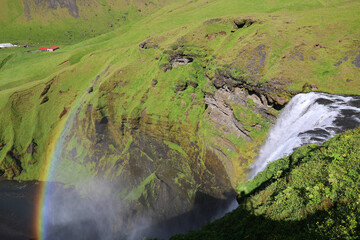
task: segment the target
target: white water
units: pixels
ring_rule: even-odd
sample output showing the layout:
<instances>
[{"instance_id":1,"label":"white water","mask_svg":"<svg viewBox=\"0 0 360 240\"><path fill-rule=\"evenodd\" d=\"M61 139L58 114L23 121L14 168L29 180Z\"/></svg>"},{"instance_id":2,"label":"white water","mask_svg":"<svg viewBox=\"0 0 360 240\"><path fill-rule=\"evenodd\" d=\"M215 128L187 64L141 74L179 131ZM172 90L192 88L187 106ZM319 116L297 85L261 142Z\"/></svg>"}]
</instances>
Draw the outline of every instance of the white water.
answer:
<instances>
[{"instance_id":1,"label":"white water","mask_svg":"<svg viewBox=\"0 0 360 240\"><path fill-rule=\"evenodd\" d=\"M249 175L250 179L255 177L259 171L263 171L268 163L281 158L285 155L292 153L294 149L307 144L315 143L319 144L324 142L338 133L355 127L360 125L360 97L333 95L321 93L308 93L306 94L298 94L287 104L277 121L275 125L271 130L267 139L261 150L257 159L251 168Z\"/></svg>"}]
</instances>

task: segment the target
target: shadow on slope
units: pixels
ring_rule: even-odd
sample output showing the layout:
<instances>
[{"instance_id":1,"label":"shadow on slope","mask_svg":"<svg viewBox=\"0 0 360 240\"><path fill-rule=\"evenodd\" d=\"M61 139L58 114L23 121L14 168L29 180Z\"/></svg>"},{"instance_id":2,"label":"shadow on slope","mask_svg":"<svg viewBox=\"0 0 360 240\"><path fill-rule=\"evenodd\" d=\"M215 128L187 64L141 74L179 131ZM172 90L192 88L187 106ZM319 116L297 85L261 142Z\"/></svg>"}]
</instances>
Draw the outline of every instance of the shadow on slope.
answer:
<instances>
[{"instance_id":1,"label":"shadow on slope","mask_svg":"<svg viewBox=\"0 0 360 240\"><path fill-rule=\"evenodd\" d=\"M178 234L185 233L192 230L200 229L204 225L216 219L222 217L226 213L234 209L238 206L237 202L235 200L235 192L231 192L224 194L228 199L220 199L212 197L205 193L201 192L197 192L195 199L195 203L193 209L190 211L172 218L166 220L156 224L152 225L140 235L148 237L164 238L168 238L174 234ZM139 235L134 239L141 239Z\"/></svg>"},{"instance_id":2,"label":"shadow on slope","mask_svg":"<svg viewBox=\"0 0 360 240\"><path fill-rule=\"evenodd\" d=\"M327 213L323 211L319 211L300 221L282 221L272 220L261 215L257 216L252 212L240 206L232 212L227 214L222 218L211 223L205 226L198 231L192 231L185 235L176 235L170 238L172 240L189 240L196 239L219 240L224 239L224 240L247 239L328 239L328 237L322 235L313 228L314 224Z\"/></svg>"}]
</instances>

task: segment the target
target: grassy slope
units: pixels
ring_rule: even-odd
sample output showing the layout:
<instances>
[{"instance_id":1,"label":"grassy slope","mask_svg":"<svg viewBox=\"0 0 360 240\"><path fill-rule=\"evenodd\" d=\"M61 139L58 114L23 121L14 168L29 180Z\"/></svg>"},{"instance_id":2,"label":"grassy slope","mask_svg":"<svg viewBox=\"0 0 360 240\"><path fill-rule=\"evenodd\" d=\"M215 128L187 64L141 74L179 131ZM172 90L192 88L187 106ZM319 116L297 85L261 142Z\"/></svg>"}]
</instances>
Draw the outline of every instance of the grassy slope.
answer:
<instances>
[{"instance_id":1,"label":"grassy slope","mask_svg":"<svg viewBox=\"0 0 360 240\"><path fill-rule=\"evenodd\" d=\"M139 52L137 44L145 39L154 37L159 43L161 48L168 49L181 38L205 49L207 53L217 58L216 65L234 64L244 69L253 56L252 50L260 44L265 44L267 48L266 64L258 81L265 82L274 78L291 83L285 87L292 91L300 91L306 82L317 85L319 91L354 94L358 93L358 81L346 82L346 79L354 79L358 70L349 60L338 67L332 65L349 51L354 52L358 47L359 32L357 32L359 11L358 2L349 2L333 1L325 6L316 1L298 1L290 5L285 2L248 2L228 1L225 5L222 1L196 2L168 6L133 24L124 26L110 33L62 49L52 54L44 53L27 54L19 50L3 50L0 55L4 59L10 55L14 55L2 68L0 72L1 103L4 111L9 107L6 101L13 92L46 82L59 75L64 84L63 89L77 82L70 89L72 95L79 94L98 73L104 70L108 64L98 65L98 61L91 60L90 54L95 53L98 59L108 59L114 72L129 65L130 76L134 72L138 72L132 80L130 89L126 90L135 100L155 76L170 82L180 74L181 70L158 75L154 69L158 63L154 61L153 56L162 56L162 51L153 49ZM230 34L231 18L224 24L214 24L208 27L202 23L205 19L224 17L247 16L258 20L261 24ZM159 88L159 94L154 94L147 100L148 108L159 101L169 105L168 109L176 112L175 117L183 114L185 109L177 109L169 100L173 94L169 92L173 86L164 82ZM224 37L208 42L203 38L204 34L213 32L224 29L228 34ZM144 110L145 106L139 106L139 101L133 101L121 111L129 112L137 106ZM293 51L298 51L304 55L304 61L289 58ZM191 94L185 94L182 99L187 102ZM20 134L29 140L32 134ZM52 130L47 129L44 135L48 137ZM314 47L318 43L327 48ZM12 124L8 122L5 126L10 129ZM158 111L156 107L152 107L151 111ZM60 64L69 59L70 63ZM54 118L50 125L55 124ZM310 59L314 54L315 60ZM75 70L75 74L68 73Z\"/></svg>"},{"instance_id":2,"label":"grassy slope","mask_svg":"<svg viewBox=\"0 0 360 240\"><path fill-rule=\"evenodd\" d=\"M360 186L358 180L360 176L359 148L360 144L360 130L356 129L337 136L320 146L316 145L305 146L298 149L290 156L273 162L262 172L252 180L244 184L242 190L247 194L242 197L240 206L235 210L222 218L205 226L201 230L191 232L185 235L178 235L171 238L172 240L187 239L358 239L360 228Z\"/></svg>"},{"instance_id":3,"label":"grassy slope","mask_svg":"<svg viewBox=\"0 0 360 240\"><path fill-rule=\"evenodd\" d=\"M154 1L150 4L143 0L135 1L123 1L105 0L97 1L93 0L85 1L78 1L70 7L64 6L62 7L58 4L52 7L48 1L44 1L37 5L33 0L1 0L0 3L1 10L0 21L2 25L3 34L0 35L0 42L9 42L34 45L41 44L50 44L67 45L86 40L113 30L121 26L131 24L148 15L160 8L167 5L168 1ZM70 3L76 1L67 1Z\"/></svg>"},{"instance_id":4,"label":"grassy slope","mask_svg":"<svg viewBox=\"0 0 360 240\"><path fill-rule=\"evenodd\" d=\"M265 45L266 53L265 64L254 77L254 82L279 84L291 92L302 91L305 83L315 84L319 91L335 93L357 94L359 90L358 68L350 62L355 59L359 46L359 2L328 1L326 4L319 1L295 1L290 4L286 1L225 1L180 1L162 8L146 17L135 20L130 24L126 24L113 31L95 38L64 47L53 53L26 53L19 49L0 50L0 59L6 59L0 70L0 106L2 114L1 123L1 161L11 161L7 153L12 150L21 156L22 165L25 171L20 175L20 179L37 179L43 165L48 144L56 133L56 126L64 108L70 108L99 74L101 84L95 88L93 98L87 101L104 108L110 104L117 107L111 110L115 120L120 121L123 116L136 119L145 109L154 122L179 120L185 122L190 134L199 144L210 145L215 144L217 135L225 135L214 128L203 118L204 108L203 99L205 91L214 91L204 76L204 66L208 69L226 66L233 68L247 69L251 61L257 57L256 52L259 45ZM252 160L255 156L257 147L264 140L268 127L259 132L253 130L253 141L249 142L230 135L225 137L235 145L235 149L223 149L232 161L235 169L235 182L244 178L244 169L247 165L241 165L239 155L243 158ZM168 56L164 51L175 45L185 44L185 50L199 55L194 63L163 73L160 68ZM254 19L258 22L248 28L230 33L234 16ZM197 79L199 87L187 89L179 94L173 91L179 82L191 78ZM48 94L49 101L41 105L39 97L45 86L51 79L55 80ZM155 42L159 45L158 49L139 50L138 44L146 39ZM29 155L26 150L34 138L39 148L35 154ZM226 35L209 41L204 34L225 31ZM25 35L15 36L6 28L9 34L6 42L21 39L26 40ZM125 87L114 90L108 89L120 80L128 83ZM339 66L334 66L337 60L348 55L350 59ZM204 24L204 21L220 17L224 20L211 24ZM49 42L65 30L60 29L47 38ZM151 88L151 82L155 77L159 82L156 88ZM156 134L165 137L168 133L164 131ZM200 126L200 131L194 135L193 130ZM74 26L75 20L70 19L69 26ZM122 70L122 77L117 75Z\"/></svg>"},{"instance_id":5,"label":"grassy slope","mask_svg":"<svg viewBox=\"0 0 360 240\"><path fill-rule=\"evenodd\" d=\"M211 1L179 1L169 5L159 1L162 8L145 12L143 17L139 15L137 2L124 8L134 15L132 20L103 35L82 41L94 35L75 30L83 26L83 19L72 19L64 9L56 13L62 20L60 25L51 15L45 16L50 25L44 25L40 16L34 16L33 22L26 22L19 5L7 4L13 1L1 1L2 7L6 3L12 16L1 15L0 20L15 23L14 27L3 27L5 35L1 35L0 41L25 43L43 41L47 44L62 43L61 49L53 53L27 53L21 48L0 50L0 164L2 170L10 169L6 176L24 180L41 178L46 156L70 111L94 80L98 79L94 92L85 99L86 103L95 106L105 116L110 116L118 126L126 118L125 127L132 127L132 120L144 115L143 122L149 121L153 124L146 130L155 136L165 140L165 144L185 158L192 153L192 142L201 149L217 146L219 137L227 139L234 147L222 146L222 150L231 161L235 172L230 173L234 185L244 179L247 167L255 156L266 135L270 125L265 119L252 114L251 107L242 110L239 106L231 106L238 119L249 128L252 141L247 141L214 128L205 117L204 93L216 91L204 73L211 75L217 69L227 69L236 74L245 72L252 84L269 84L293 93L308 89L306 85L324 92L354 94L359 93L358 68L352 62L356 58L360 44L359 21L360 3L356 1L294 1L290 4L286 1L262 1L215 0ZM204 231L207 237L230 239L228 234L220 231L223 223L229 229L234 226L239 235L245 225L232 225L232 221L238 221L240 215L248 216L245 220L265 222L266 233L280 222L284 229L291 230L295 225L304 226L308 223L317 224L311 214L317 211L323 198L316 199L303 208L290 208L299 212L293 224L288 222L289 216L281 213L285 205L279 204L278 215L264 217L264 209L260 207L253 209L247 205ZM119 5L114 5L115 1L107 1L106 7L97 9L100 20L89 18L93 23L85 26L84 32L96 27L96 34L108 31L109 24L126 11ZM114 154L100 159L97 168L91 163L85 167L92 174L97 174L99 168L104 168L107 176L115 178L121 174L121 169L111 173L119 155L125 158L128 154L127 149L133 140L129 139L121 153L114 149ZM193 63L175 68L167 72L161 71L170 55L180 49L195 56ZM82 165L77 163L59 180L71 183L83 173ZM231 33L234 18L250 18L256 20L256 24ZM178 184L194 184L185 171L191 167L184 163L184 173L178 175L174 181ZM128 197L137 196L154 175L150 175L137 188L129 192ZM258 48L261 44L265 46L266 57L264 66L259 65ZM178 85L188 81L195 81L199 87L188 87L183 91L174 91ZM140 50L138 44L146 40L157 44L158 48ZM72 141L81 163L87 151ZM227 33L208 40L204 35L224 31ZM254 61L259 70L255 73L246 72ZM106 15L107 7L112 4L115 15L111 16ZM246 200L250 204L260 204L255 196ZM264 126L260 131L251 127L259 121ZM324 179L318 179L315 185L307 186L311 192ZM80 111L81 120L86 118L86 107ZM313 230L314 236L321 236L323 231ZM268 201L269 207L276 207L277 202ZM21 162L22 172L16 166L16 160ZM63 33L73 29L71 38ZM358 137L358 131L350 134L352 139ZM151 86L153 78L159 82L155 87ZM300 210L312 212L308 215L302 215ZM215 18L222 19L211 23L206 21ZM281 237L285 234L283 230L277 228ZM202 159L206 158L206 152L201 152ZM340 137L334 145L343 141ZM49 84L50 90L43 94ZM341 59L341 65L334 66ZM291 197L296 196L289 189ZM47 96L49 100L41 104ZM31 145L37 150L31 151ZM282 182L279 187L286 187ZM331 221L325 216L324 221ZM335 226L341 226L335 221Z\"/></svg>"}]
</instances>

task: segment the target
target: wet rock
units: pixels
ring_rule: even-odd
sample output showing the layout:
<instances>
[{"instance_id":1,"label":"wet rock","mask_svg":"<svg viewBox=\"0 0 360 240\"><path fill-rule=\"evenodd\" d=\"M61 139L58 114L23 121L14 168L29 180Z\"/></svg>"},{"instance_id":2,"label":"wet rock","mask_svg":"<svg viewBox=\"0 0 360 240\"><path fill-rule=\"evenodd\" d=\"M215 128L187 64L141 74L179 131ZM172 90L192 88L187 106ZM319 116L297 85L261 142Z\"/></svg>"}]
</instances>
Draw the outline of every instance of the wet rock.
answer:
<instances>
[{"instance_id":1,"label":"wet rock","mask_svg":"<svg viewBox=\"0 0 360 240\"><path fill-rule=\"evenodd\" d=\"M318 99L314 102L322 105L329 105L334 103L335 102L329 99L321 98Z\"/></svg>"},{"instance_id":2,"label":"wet rock","mask_svg":"<svg viewBox=\"0 0 360 240\"><path fill-rule=\"evenodd\" d=\"M357 107L355 108L360 108L360 99L358 100L354 100L349 102L349 105L352 106Z\"/></svg>"}]
</instances>

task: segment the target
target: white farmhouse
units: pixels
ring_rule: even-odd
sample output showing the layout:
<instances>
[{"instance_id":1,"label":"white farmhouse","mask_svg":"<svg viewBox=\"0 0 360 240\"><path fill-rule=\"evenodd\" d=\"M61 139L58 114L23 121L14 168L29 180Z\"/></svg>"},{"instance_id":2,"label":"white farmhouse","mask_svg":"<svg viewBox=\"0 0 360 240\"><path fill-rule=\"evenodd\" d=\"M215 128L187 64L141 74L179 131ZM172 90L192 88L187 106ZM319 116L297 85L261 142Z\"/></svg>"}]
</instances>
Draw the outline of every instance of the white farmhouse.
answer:
<instances>
[{"instance_id":1,"label":"white farmhouse","mask_svg":"<svg viewBox=\"0 0 360 240\"><path fill-rule=\"evenodd\" d=\"M17 46L10 43L0 43L0 49L5 48L9 48Z\"/></svg>"}]
</instances>

